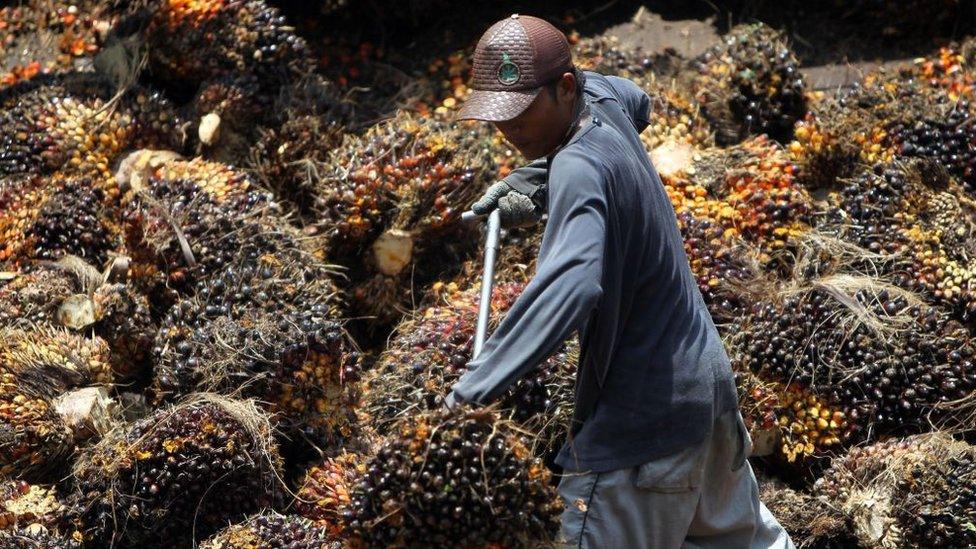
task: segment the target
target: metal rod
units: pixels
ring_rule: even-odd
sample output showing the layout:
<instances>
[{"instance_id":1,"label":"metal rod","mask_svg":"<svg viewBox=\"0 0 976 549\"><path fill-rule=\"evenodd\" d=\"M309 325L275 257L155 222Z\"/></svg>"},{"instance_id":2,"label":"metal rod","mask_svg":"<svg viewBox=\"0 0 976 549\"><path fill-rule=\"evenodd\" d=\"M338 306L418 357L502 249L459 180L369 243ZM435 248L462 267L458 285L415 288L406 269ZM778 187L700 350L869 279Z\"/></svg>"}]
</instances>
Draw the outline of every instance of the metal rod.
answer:
<instances>
[{"instance_id":1,"label":"metal rod","mask_svg":"<svg viewBox=\"0 0 976 549\"><path fill-rule=\"evenodd\" d=\"M489 319L495 267L501 225L500 212L496 209L488 215L482 282L477 325L472 358L477 358L481 352L486 337Z\"/></svg>"}]
</instances>

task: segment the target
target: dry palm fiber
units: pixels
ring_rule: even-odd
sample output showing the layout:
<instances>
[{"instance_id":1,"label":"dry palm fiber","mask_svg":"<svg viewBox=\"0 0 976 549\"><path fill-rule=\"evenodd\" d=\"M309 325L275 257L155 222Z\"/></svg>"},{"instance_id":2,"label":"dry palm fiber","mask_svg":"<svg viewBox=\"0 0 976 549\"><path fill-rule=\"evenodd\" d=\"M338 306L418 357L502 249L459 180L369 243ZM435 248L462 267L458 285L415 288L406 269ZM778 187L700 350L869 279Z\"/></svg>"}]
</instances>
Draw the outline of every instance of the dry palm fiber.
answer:
<instances>
[{"instance_id":1,"label":"dry palm fiber","mask_svg":"<svg viewBox=\"0 0 976 549\"><path fill-rule=\"evenodd\" d=\"M126 29L138 26L148 51L149 68L153 75L166 81L194 86L204 81L234 73L252 73L266 86L272 87L311 71L312 65L306 42L294 32L277 9L260 0L152 0L135 3L122 10Z\"/></svg>"},{"instance_id":2,"label":"dry palm fiber","mask_svg":"<svg viewBox=\"0 0 976 549\"><path fill-rule=\"evenodd\" d=\"M805 84L798 70L798 61L780 33L762 23L739 26L731 30L720 45L714 47L691 62L689 67L691 88L695 98L715 132L716 144L725 145L737 143L750 135L765 134L785 144L792 138L794 123L806 114Z\"/></svg>"},{"instance_id":3,"label":"dry palm fiber","mask_svg":"<svg viewBox=\"0 0 976 549\"><path fill-rule=\"evenodd\" d=\"M852 535L853 527L849 518L824 498L815 496L805 491L796 490L773 478L757 474L760 489L759 498L787 531L795 545L801 549L845 549L858 546L857 541Z\"/></svg>"},{"instance_id":4,"label":"dry palm fiber","mask_svg":"<svg viewBox=\"0 0 976 549\"><path fill-rule=\"evenodd\" d=\"M344 451L309 468L300 483L293 507L295 513L314 522L316 526L326 529L331 537L338 538L347 534L346 530L350 513L351 495L354 487L365 475L368 456L360 453Z\"/></svg>"},{"instance_id":5,"label":"dry palm fiber","mask_svg":"<svg viewBox=\"0 0 976 549\"><path fill-rule=\"evenodd\" d=\"M817 453L839 443L870 439L882 433L911 433L931 430L933 425L962 427L969 421L976 382L972 361L975 349L967 330L942 310L923 304L917 296L873 278L841 274L824 277L783 290L778 298L756 306L737 334L731 338L732 356L736 369L756 372L762 380L794 385L810 396L792 409L798 422L780 415L780 426L799 439L782 448L788 460Z\"/></svg>"},{"instance_id":6,"label":"dry palm fiber","mask_svg":"<svg viewBox=\"0 0 976 549\"><path fill-rule=\"evenodd\" d=\"M526 437L510 423L500 419L489 409L462 411L455 414L434 413L418 414L401 422L400 427L367 464L366 477L353 491L350 530L371 547L395 544L408 547L423 546L466 547L493 544L515 546L552 539L557 529L561 503L550 483L550 474L539 459L532 456Z\"/></svg>"},{"instance_id":7,"label":"dry palm fiber","mask_svg":"<svg viewBox=\"0 0 976 549\"><path fill-rule=\"evenodd\" d=\"M460 263L476 241L471 229L460 222L460 216L491 182L506 173L514 159L496 133L478 126L445 123L415 118L401 111L395 118L372 127L363 137L348 136L343 145L333 151L315 187L315 210L328 243L328 258L350 266L352 307L356 314L375 318L378 323L393 323L423 296L415 291L443 276L442 266Z\"/></svg>"},{"instance_id":8,"label":"dry palm fiber","mask_svg":"<svg viewBox=\"0 0 976 549\"><path fill-rule=\"evenodd\" d=\"M0 142L0 175L61 173L65 175L90 176L105 184L105 192L113 199L117 194L110 171L112 165L125 150L141 147L171 148L179 144L177 129L179 119L167 100L157 93L134 86L116 97L116 90L101 77L91 73L65 73L40 77L0 90L0 119L6 129Z\"/></svg>"},{"instance_id":9,"label":"dry palm fiber","mask_svg":"<svg viewBox=\"0 0 976 549\"><path fill-rule=\"evenodd\" d=\"M461 291L445 288L437 303L418 312L415 318L406 320L397 328L396 335L366 377L364 405L370 423L383 433L396 429L397 422L408 421L416 411L434 410L440 406L439 400L463 374L470 359L477 321L479 287ZM535 370L520 380L501 400L499 413L514 420L524 428L537 434L532 446L541 454L558 448L568 426L574 392L575 370L578 358L578 343L573 339ZM506 284L495 287L492 296L492 325L496 325L524 288L524 284Z\"/></svg>"},{"instance_id":10,"label":"dry palm fiber","mask_svg":"<svg viewBox=\"0 0 976 549\"><path fill-rule=\"evenodd\" d=\"M584 39L575 44L574 58L578 67L605 75L619 76L631 80L650 96L650 125L640 136L649 151L667 142L687 143L696 147L707 147L713 144L712 131L707 121L703 118L697 105L672 79L678 60L666 54L647 55L639 48L631 48L620 45L614 37L600 36Z\"/></svg>"},{"instance_id":11,"label":"dry palm fiber","mask_svg":"<svg viewBox=\"0 0 976 549\"><path fill-rule=\"evenodd\" d=\"M102 35L111 23L105 4L96 0L90 0L68 4L49 0L32 0L0 8L0 88L38 75L73 68L78 60L90 56L100 48Z\"/></svg>"},{"instance_id":12,"label":"dry palm fiber","mask_svg":"<svg viewBox=\"0 0 976 549\"><path fill-rule=\"evenodd\" d=\"M331 542L327 530L316 525L307 519L292 515L283 515L273 511L268 511L251 517L244 522L228 526L200 545L201 549L253 549L257 548L280 549L296 548L321 549L341 546L336 542Z\"/></svg>"},{"instance_id":13,"label":"dry palm fiber","mask_svg":"<svg viewBox=\"0 0 976 549\"><path fill-rule=\"evenodd\" d=\"M969 547L976 543L973 527L975 521L973 495L976 488L976 455L971 445L952 439L946 432L900 439L895 439L851 450L846 456L837 460L815 486L815 493L826 498L845 513L854 524L854 532L861 544L870 547Z\"/></svg>"},{"instance_id":14,"label":"dry palm fiber","mask_svg":"<svg viewBox=\"0 0 976 549\"><path fill-rule=\"evenodd\" d=\"M74 469L79 523L85 526L85 540L100 546L116 543L144 543L163 538L174 544L205 539L223 526L276 503L282 495L279 477L280 461L268 419L252 401L233 400L209 394L197 394L176 405L158 409L152 415L111 433L78 457Z\"/></svg>"}]
</instances>

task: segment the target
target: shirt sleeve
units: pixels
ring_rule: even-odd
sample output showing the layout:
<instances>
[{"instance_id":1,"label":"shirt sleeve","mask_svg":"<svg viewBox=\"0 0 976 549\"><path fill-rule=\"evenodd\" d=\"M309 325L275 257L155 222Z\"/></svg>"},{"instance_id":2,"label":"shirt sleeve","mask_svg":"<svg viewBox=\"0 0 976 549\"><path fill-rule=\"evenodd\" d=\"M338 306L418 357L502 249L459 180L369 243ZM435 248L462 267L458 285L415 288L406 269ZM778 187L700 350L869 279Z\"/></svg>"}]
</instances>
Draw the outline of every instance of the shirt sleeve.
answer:
<instances>
[{"instance_id":1,"label":"shirt sleeve","mask_svg":"<svg viewBox=\"0 0 976 549\"><path fill-rule=\"evenodd\" d=\"M543 237L536 274L483 347L481 355L468 364L469 371L454 385L447 400L452 404L460 400L484 404L504 393L513 383L552 354L574 331L582 327L600 301L603 291L601 287L606 230L607 208L605 180L599 167L579 153L567 149L553 164L549 179L549 217Z\"/></svg>"},{"instance_id":2,"label":"shirt sleeve","mask_svg":"<svg viewBox=\"0 0 976 549\"><path fill-rule=\"evenodd\" d=\"M528 164L513 171L503 179L510 186L517 191L531 197L538 207L545 209L546 193L545 188L546 188L548 176L548 161L546 157L542 157L533 161Z\"/></svg>"},{"instance_id":3,"label":"shirt sleeve","mask_svg":"<svg viewBox=\"0 0 976 549\"><path fill-rule=\"evenodd\" d=\"M631 80L615 76L606 76L611 86L618 96L621 103L632 121L637 132L640 133L648 126L650 118L650 110L651 102L649 96L638 86Z\"/></svg>"}]
</instances>

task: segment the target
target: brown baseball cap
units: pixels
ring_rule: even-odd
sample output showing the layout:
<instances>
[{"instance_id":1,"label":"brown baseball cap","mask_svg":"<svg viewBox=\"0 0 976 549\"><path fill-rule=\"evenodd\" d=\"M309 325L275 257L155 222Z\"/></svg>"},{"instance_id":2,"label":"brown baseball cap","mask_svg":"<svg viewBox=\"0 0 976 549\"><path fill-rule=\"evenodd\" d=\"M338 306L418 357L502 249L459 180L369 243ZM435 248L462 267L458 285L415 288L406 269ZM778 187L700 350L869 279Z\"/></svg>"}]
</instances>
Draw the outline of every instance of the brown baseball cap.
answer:
<instances>
[{"instance_id":1,"label":"brown baseball cap","mask_svg":"<svg viewBox=\"0 0 976 549\"><path fill-rule=\"evenodd\" d=\"M473 59L472 92L458 114L457 119L473 119L493 122L510 120L523 112L532 102L545 84L573 68L569 44L564 34L549 23L537 17L514 14L491 26L482 36L477 45Z\"/></svg>"}]
</instances>

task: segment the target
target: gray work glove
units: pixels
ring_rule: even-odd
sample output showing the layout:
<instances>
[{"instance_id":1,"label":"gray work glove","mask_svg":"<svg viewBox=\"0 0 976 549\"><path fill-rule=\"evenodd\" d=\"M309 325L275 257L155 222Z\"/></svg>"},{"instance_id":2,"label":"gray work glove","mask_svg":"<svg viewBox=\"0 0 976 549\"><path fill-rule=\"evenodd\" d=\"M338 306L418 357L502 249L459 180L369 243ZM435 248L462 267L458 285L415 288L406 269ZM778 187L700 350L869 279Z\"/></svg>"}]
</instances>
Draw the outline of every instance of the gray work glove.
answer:
<instances>
[{"instance_id":1,"label":"gray work glove","mask_svg":"<svg viewBox=\"0 0 976 549\"><path fill-rule=\"evenodd\" d=\"M501 227L509 228L529 226L539 221L542 215L542 209L528 196L517 190L504 181L499 181L490 186L482 197L471 206L472 211L479 215L487 215L497 208L500 213Z\"/></svg>"}]
</instances>

